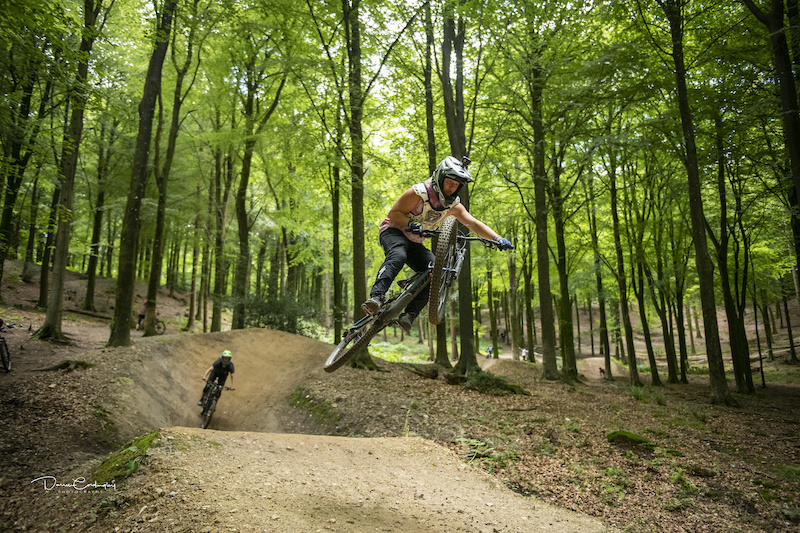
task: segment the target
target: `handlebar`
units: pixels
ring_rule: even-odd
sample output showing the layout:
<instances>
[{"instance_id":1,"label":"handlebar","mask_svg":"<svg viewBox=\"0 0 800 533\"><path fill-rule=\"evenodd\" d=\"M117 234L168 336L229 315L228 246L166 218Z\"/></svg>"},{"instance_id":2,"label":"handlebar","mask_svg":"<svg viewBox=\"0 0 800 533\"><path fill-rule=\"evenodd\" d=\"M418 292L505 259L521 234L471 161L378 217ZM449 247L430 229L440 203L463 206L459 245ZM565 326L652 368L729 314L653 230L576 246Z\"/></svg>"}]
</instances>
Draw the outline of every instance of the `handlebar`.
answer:
<instances>
[{"instance_id":1,"label":"handlebar","mask_svg":"<svg viewBox=\"0 0 800 533\"><path fill-rule=\"evenodd\" d=\"M223 386L225 387L221 387L225 390L231 390L229 391L235 390L235 388L226 386ZM209 383L209 381L205 379L201 378L202 381L206 383ZM216 382L211 382L213 386L214 385L220 385Z\"/></svg>"},{"instance_id":2,"label":"handlebar","mask_svg":"<svg viewBox=\"0 0 800 533\"><path fill-rule=\"evenodd\" d=\"M463 241L476 241L480 242L485 246L491 248L495 248L499 250L503 249L499 243L493 240L483 238L479 236L467 236L458 234L456 239ZM421 234L413 231L408 227L404 230L425 237L433 237L440 234L442 230L432 230L424 229ZM513 244L509 249L514 249Z\"/></svg>"}]
</instances>

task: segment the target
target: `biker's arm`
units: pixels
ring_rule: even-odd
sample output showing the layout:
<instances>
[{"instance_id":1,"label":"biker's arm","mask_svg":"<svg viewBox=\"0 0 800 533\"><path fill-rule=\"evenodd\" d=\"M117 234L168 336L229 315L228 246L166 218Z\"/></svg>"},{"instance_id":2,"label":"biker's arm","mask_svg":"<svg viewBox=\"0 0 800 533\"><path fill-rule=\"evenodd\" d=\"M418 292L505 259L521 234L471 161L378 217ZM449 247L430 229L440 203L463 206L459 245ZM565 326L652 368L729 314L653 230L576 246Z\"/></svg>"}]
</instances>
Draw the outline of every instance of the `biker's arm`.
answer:
<instances>
[{"instance_id":1,"label":"biker's arm","mask_svg":"<svg viewBox=\"0 0 800 533\"><path fill-rule=\"evenodd\" d=\"M206 372L202 379L207 382L210 375L213 370L213 364Z\"/></svg>"},{"instance_id":2,"label":"biker's arm","mask_svg":"<svg viewBox=\"0 0 800 533\"><path fill-rule=\"evenodd\" d=\"M409 188L398 198L388 213L390 220L399 226L404 228L409 226L410 220L409 214L419 202L420 198L413 190L412 188Z\"/></svg>"},{"instance_id":3,"label":"biker's arm","mask_svg":"<svg viewBox=\"0 0 800 533\"><path fill-rule=\"evenodd\" d=\"M459 203L452 208L450 212L460 222L465 226L469 228L469 230L486 239L493 240L499 235L487 225L471 215L463 205Z\"/></svg>"}]
</instances>

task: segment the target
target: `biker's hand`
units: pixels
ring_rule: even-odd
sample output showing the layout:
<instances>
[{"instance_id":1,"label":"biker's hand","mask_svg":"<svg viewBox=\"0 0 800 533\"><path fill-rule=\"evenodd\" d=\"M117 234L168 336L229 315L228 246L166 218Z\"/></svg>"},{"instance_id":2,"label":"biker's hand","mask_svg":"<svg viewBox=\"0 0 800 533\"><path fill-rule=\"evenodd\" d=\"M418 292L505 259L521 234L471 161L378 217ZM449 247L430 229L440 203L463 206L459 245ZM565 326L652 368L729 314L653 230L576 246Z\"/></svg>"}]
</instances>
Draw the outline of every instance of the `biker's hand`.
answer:
<instances>
[{"instance_id":1,"label":"biker's hand","mask_svg":"<svg viewBox=\"0 0 800 533\"><path fill-rule=\"evenodd\" d=\"M409 224L407 231L413 234L422 236L424 232L424 228L423 227L420 223L411 221Z\"/></svg>"},{"instance_id":2,"label":"biker's hand","mask_svg":"<svg viewBox=\"0 0 800 533\"><path fill-rule=\"evenodd\" d=\"M499 235L497 235L494 240L500 250L509 250L514 249L514 245L512 244L510 240L504 238Z\"/></svg>"}]
</instances>

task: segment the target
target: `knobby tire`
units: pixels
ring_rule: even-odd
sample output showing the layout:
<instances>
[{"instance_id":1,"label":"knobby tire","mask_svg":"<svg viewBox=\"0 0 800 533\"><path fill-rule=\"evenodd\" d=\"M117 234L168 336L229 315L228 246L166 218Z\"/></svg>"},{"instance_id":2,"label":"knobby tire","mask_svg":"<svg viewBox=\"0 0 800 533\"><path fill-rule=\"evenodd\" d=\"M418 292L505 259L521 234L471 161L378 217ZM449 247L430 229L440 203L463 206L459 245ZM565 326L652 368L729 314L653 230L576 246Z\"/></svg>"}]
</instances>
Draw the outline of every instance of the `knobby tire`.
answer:
<instances>
[{"instance_id":1,"label":"knobby tire","mask_svg":"<svg viewBox=\"0 0 800 533\"><path fill-rule=\"evenodd\" d=\"M208 403L207 407L203 413L202 423L201 424L201 428L203 429L207 428L210 423L216 407L217 399L211 399Z\"/></svg>"},{"instance_id":2,"label":"knobby tire","mask_svg":"<svg viewBox=\"0 0 800 533\"><path fill-rule=\"evenodd\" d=\"M342 340L328 358L323 368L327 372L332 372L336 370L353 357L358 352L362 349L367 347L368 343L382 330L382 325L376 318L360 327L363 332L360 336L356 335Z\"/></svg>"},{"instance_id":3,"label":"knobby tire","mask_svg":"<svg viewBox=\"0 0 800 533\"><path fill-rule=\"evenodd\" d=\"M448 216L442 225L438 240L431 280L429 298L429 321L434 325L439 324L443 320L446 309L450 284L448 280L449 275L447 271L452 267L452 261L455 255L457 236L458 222L454 216Z\"/></svg>"},{"instance_id":4,"label":"knobby tire","mask_svg":"<svg viewBox=\"0 0 800 533\"><path fill-rule=\"evenodd\" d=\"M165 327L165 323L161 320L157 320L155 323L155 331L158 335L162 335L164 334L166 329Z\"/></svg>"}]
</instances>

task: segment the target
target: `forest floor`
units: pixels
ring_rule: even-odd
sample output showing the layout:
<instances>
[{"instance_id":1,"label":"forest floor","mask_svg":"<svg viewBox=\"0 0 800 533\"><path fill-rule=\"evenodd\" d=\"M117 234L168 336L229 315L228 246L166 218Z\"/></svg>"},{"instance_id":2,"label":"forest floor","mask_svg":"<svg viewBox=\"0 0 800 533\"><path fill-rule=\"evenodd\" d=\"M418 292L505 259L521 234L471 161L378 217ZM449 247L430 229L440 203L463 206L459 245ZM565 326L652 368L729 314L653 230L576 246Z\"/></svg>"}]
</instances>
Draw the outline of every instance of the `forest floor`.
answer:
<instances>
[{"instance_id":1,"label":"forest floor","mask_svg":"<svg viewBox=\"0 0 800 533\"><path fill-rule=\"evenodd\" d=\"M78 312L85 283L78 275L68 283L63 329L73 342L64 347L29 338L45 317L34 308L38 287L20 282L10 261L2 287L4 332L12 353L13 372L0 375L0 531L404 531L637 531L800 532L800 367L790 364L788 349L777 350L773 361L765 361L767 386L749 394L733 394L738 406L711 405L707 375L690 374L690 383L631 389L622 367L615 366L613 382L600 377L601 358L580 359L581 383L571 384L541 380L541 365L508 359L478 359L484 369L522 387L530 394L497 396L415 375L395 364L381 363L380 373L344 368L327 375L320 369L331 345L269 329L189 335L180 331L186 320L186 297L159 294L159 314L167 323L167 336L143 338L134 330L131 348L105 349L114 281L98 282L96 302L104 302L92 316ZM224 348L234 351L235 390L225 392L209 429L200 430L198 400L203 372ZM155 444L129 466L139 466L129 477L89 489L103 460L133 446L124 443L157 430ZM648 445L609 441L608 435L620 429L648 438ZM55 369L64 360L87 362L72 369ZM145 288L137 287L137 307Z\"/></svg>"}]
</instances>

